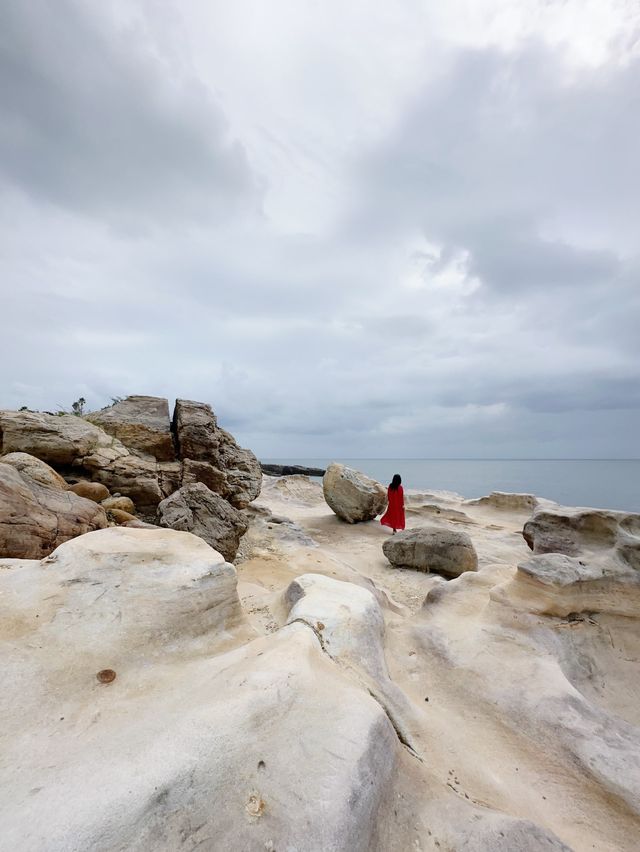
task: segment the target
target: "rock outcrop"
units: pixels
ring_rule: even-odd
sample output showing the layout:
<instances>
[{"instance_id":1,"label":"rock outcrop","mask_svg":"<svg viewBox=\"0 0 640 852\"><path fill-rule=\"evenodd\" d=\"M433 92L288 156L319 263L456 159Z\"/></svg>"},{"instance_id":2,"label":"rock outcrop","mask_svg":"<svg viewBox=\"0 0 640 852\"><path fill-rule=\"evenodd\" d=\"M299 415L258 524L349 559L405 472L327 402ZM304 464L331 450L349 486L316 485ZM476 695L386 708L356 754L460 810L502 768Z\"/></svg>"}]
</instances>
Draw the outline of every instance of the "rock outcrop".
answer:
<instances>
[{"instance_id":1,"label":"rock outcrop","mask_svg":"<svg viewBox=\"0 0 640 852\"><path fill-rule=\"evenodd\" d=\"M6 455L0 457L2 463L10 465L33 481L50 488L61 490L67 490L68 486L64 478L57 473L50 465L34 456L24 452L11 452Z\"/></svg>"},{"instance_id":2,"label":"rock outcrop","mask_svg":"<svg viewBox=\"0 0 640 852\"><path fill-rule=\"evenodd\" d=\"M131 497L142 511L153 511L162 497L158 482L157 465L155 459L136 455L128 450L119 440L109 435L97 426L75 415L53 415L35 412L24 412L0 411L0 450L2 454L16 452L28 453L46 462L64 474L75 475L87 475L106 486L112 492L120 492Z\"/></svg>"},{"instance_id":3,"label":"rock outcrop","mask_svg":"<svg viewBox=\"0 0 640 852\"><path fill-rule=\"evenodd\" d=\"M586 552L598 552L614 548L629 549L627 559L637 564L640 569L640 514L606 510L557 506L538 509L524 526L523 533L525 540L534 553L562 553L573 556ZM637 556L632 555L635 549Z\"/></svg>"},{"instance_id":4,"label":"rock outcrop","mask_svg":"<svg viewBox=\"0 0 640 852\"><path fill-rule=\"evenodd\" d=\"M395 568L410 568L416 570L441 574L447 577L456 577L465 572L477 571L478 561L476 552L470 537L467 532L432 526L423 526L419 528L400 532L385 540L382 547L384 554Z\"/></svg>"},{"instance_id":5,"label":"rock outcrop","mask_svg":"<svg viewBox=\"0 0 640 852\"><path fill-rule=\"evenodd\" d=\"M148 396L134 395L118 402L111 406L87 415L86 419L102 428L105 432L117 438L128 448L153 457L158 461L175 461L175 450L171 428L168 403L167 399Z\"/></svg>"},{"instance_id":6,"label":"rock outcrop","mask_svg":"<svg viewBox=\"0 0 640 852\"><path fill-rule=\"evenodd\" d=\"M325 500L334 513L341 519L351 524L371 520L383 511L387 503L386 489L379 483L359 471L338 463L332 463L327 469L323 478L323 491Z\"/></svg>"},{"instance_id":7,"label":"rock outcrop","mask_svg":"<svg viewBox=\"0 0 640 852\"><path fill-rule=\"evenodd\" d=\"M534 554L530 559L520 562L514 578L496 589L492 594L495 600L509 599L510 603L532 612L563 616L573 613L599 612L640 618L640 515L606 510L553 506L538 510L524 526L523 536Z\"/></svg>"},{"instance_id":8,"label":"rock outcrop","mask_svg":"<svg viewBox=\"0 0 640 852\"><path fill-rule=\"evenodd\" d=\"M298 465L285 465L266 463L261 463L261 468L263 473L272 476L280 476L301 475L319 477L323 477L326 471L325 469Z\"/></svg>"},{"instance_id":9,"label":"rock outcrop","mask_svg":"<svg viewBox=\"0 0 640 852\"><path fill-rule=\"evenodd\" d=\"M531 512L538 506L538 500L534 495L528 494L495 491L486 496L465 501L465 505L473 505L488 506L492 508L515 512Z\"/></svg>"},{"instance_id":10,"label":"rock outcrop","mask_svg":"<svg viewBox=\"0 0 640 852\"><path fill-rule=\"evenodd\" d=\"M163 527L190 532L200 537L224 556L227 560L232 561L238 550L240 539L249 527L244 516L225 500L201 483L184 486L159 504L158 509L158 524Z\"/></svg>"},{"instance_id":11,"label":"rock outcrop","mask_svg":"<svg viewBox=\"0 0 640 852\"><path fill-rule=\"evenodd\" d=\"M219 427L211 407L203 403L178 400L171 421L167 399L145 396L131 396L84 418L73 415L55 415L26 411L0 411L0 453L27 454L47 463L72 480L85 477L103 485L111 493L119 493L131 499L139 511L151 517L160 501L185 485L201 482L238 508L244 508L259 495L262 482L260 464L252 452L239 446L231 434Z\"/></svg>"},{"instance_id":12,"label":"rock outcrop","mask_svg":"<svg viewBox=\"0 0 640 852\"><path fill-rule=\"evenodd\" d=\"M212 470L206 471L201 467L190 465L184 469L188 480L205 481L202 477L217 481L216 487L217 493L224 494L232 505L238 508L244 508L260 494L262 475L259 461L252 452L239 446L231 434L218 426L216 418L210 406L200 402L178 399L175 406L173 426L179 454L182 459L209 464ZM221 480L217 475L222 471L225 477Z\"/></svg>"},{"instance_id":13,"label":"rock outcrop","mask_svg":"<svg viewBox=\"0 0 640 852\"><path fill-rule=\"evenodd\" d=\"M108 526L104 509L94 502L57 487L48 487L32 479L11 465L0 462L0 558L39 559L48 555L63 542L92 530L100 529Z\"/></svg>"}]
</instances>

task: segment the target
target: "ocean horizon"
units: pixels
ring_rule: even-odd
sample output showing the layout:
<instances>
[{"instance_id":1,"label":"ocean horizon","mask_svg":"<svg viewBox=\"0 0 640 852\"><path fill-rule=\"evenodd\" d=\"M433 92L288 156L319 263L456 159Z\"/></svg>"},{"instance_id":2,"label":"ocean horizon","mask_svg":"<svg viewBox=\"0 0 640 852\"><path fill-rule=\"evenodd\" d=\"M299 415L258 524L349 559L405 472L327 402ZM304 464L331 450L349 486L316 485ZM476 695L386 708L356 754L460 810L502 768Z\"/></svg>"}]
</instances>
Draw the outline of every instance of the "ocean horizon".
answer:
<instances>
[{"instance_id":1,"label":"ocean horizon","mask_svg":"<svg viewBox=\"0 0 640 852\"><path fill-rule=\"evenodd\" d=\"M569 506L579 506L640 512L640 459L432 459L312 458L289 457L285 458L261 458L264 463L297 465L324 468L333 461L355 467L378 481L387 483L396 472L401 475L405 489L451 491L468 498L476 498L494 491L529 493Z\"/></svg>"}]
</instances>

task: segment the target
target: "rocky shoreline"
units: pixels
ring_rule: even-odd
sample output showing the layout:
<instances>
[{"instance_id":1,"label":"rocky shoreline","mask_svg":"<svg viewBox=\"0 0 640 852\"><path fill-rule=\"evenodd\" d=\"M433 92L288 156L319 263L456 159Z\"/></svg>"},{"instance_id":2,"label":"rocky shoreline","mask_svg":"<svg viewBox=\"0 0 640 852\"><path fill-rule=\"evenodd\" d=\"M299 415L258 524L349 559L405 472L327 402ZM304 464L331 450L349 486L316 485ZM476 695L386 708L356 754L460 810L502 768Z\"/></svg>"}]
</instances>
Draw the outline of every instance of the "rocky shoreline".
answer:
<instances>
[{"instance_id":1,"label":"rocky shoreline","mask_svg":"<svg viewBox=\"0 0 640 852\"><path fill-rule=\"evenodd\" d=\"M0 411L0 650L4 666L0 848L9 850L164 849L396 852L408 850L636 850L640 827L640 514L564 507L527 495L493 494L475 501L439 492L406 492L407 532L390 537L375 519L384 507L384 489L357 471L331 464L322 483L303 475L262 476L258 459L219 427L210 406L179 400L170 419L167 400L135 396L87 418Z\"/></svg>"}]
</instances>

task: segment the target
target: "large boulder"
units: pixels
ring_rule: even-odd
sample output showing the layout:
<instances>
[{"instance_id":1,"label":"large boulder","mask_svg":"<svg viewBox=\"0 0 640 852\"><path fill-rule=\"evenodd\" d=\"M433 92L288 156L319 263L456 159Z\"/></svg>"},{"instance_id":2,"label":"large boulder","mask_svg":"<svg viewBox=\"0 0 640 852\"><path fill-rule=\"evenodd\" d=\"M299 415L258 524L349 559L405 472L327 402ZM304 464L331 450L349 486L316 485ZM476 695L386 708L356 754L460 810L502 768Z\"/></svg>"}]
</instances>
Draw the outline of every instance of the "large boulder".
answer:
<instances>
[{"instance_id":1,"label":"large boulder","mask_svg":"<svg viewBox=\"0 0 640 852\"><path fill-rule=\"evenodd\" d=\"M239 546L240 539L248 529L248 523L243 514L230 505L226 500L213 492L200 482L190 485L184 486L161 502L158 507L158 522L160 526L190 532L200 537L231 562L235 556Z\"/></svg>"},{"instance_id":2,"label":"large boulder","mask_svg":"<svg viewBox=\"0 0 640 852\"><path fill-rule=\"evenodd\" d=\"M224 490L230 503L238 508L244 508L260 494L262 479L262 474L259 461L251 451L239 446L232 435L218 426L216 418L210 406L200 402L178 399L175 406L173 421L173 428L180 458L184 461L189 460L207 463L214 469L223 472L226 480L224 484L217 485L215 490L222 494ZM194 477L195 470L185 468L186 477L185 484L189 484ZM196 481L204 481L201 476Z\"/></svg>"},{"instance_id":3,"label":"large boulder","mask_svg":"<svg viewBox=\"0 0 640 852\"><path fill-rule=\"evenodd\" d=\"M168 403L166 399L149 396L135 395L127 398L99 411L89 414L86 419L99 426L107 433L117 438L127 447L154 458L159 461L173 461L175 457L175 450L171 428Z\"/></svg>"},{"instance_id":4,"label":"large boulder","mask_svg":"<svg viewBox=\"0 0 640 852\"><path fill-rule=\"evenodd\" d=\"M56 467L68 468L80 466L84 456L89 456L101 447L110 447L114 440L98 427L75 415L53 415L39 412L23 411L4 411L0 412L0 452L4 454L16 452L28 453Z\"/></svg>"},{"instance_id":5,"label":"large boulder","mask_svg":"<svg viewBox=\"0 0 640 852\"><path fill-rule=\"evenodd\" d=\"M0 462L0 556L25 559L40 559L48 555L63 542L90 531L107 527L107 521L104 509L93 502L68 491L42 485L19 471L15 467Z\"/></svg>"},{"instance_id":6,"label":"large boulder","mask_svg":"<svg viewBox=\"0 0 640 852\"><path fill-rule=\"evenodd\" d=\"M226 474L208 462L199 460L185 459L182 466L182 485L188 485L200 482L204 484L212 491L223 497L229 496L229 487Z\"/></svg>"},{"instance_id":7,"label":"large boulder","mask_svg":"<svg viewBox=\"0 0 640 852\"><path fill-rule=\"evenodd\" d=\"M0 458L1 462L12 466L21 473L41 485L60 490L67 490L68 486L66 482L50 465L34 456L24 452L11 452Z\"/></svg>"},{"instance_id":8,"label":"large boulder","mask_svg":"<svg viewBox=\"0 0 640 852\"><path fill-rule=\"evenodd\" d=\"M349 523L354 523L371 520L384 510L387 501L386 490L382 485L359 471L338 463L331 463L323 476L323 490L325 501L339 518Z\"/></svg>"},{"instance_id":9,"label":"large boulder","mask_svg":"<svg viewBox=\"0 0 640 852\"><path fill-rule=\"evenodd\" d=\"M383 552L394 568L409 568L421 571L438 573L450 578L456 577L465 572L477 570L478 562L477 555L471 539L467 532L432 526L427 526L400 532L388 538L383 544Z\"/></svg>"}]
</instances>

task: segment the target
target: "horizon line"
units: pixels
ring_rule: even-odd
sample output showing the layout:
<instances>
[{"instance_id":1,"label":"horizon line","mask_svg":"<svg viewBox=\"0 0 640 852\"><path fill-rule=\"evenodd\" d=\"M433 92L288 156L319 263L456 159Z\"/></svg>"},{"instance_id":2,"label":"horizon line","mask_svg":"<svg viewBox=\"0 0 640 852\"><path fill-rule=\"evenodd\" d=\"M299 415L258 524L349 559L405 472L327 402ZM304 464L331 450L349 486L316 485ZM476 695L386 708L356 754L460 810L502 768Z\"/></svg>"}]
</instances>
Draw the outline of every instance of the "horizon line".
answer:
<instances>
[{"instance_id":1,"label":"horizon line","mask_svg":"<svg viewBox=\"0 0 640 852\"><path fill-rule=\"evenodd\" d=\"M345 456L335 456L335 458L348 458L355 461L640 461L640 457L524 457L406 457L356 457L344 455ZM301 457L295 456L301 461L308 461L321 460L330 456ZM282 456L275 457L264 457L264 461L283 460Z\"/></svg>"}]
</instances>

